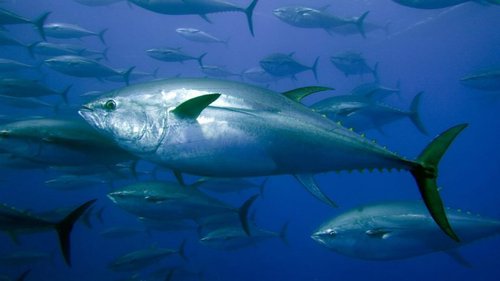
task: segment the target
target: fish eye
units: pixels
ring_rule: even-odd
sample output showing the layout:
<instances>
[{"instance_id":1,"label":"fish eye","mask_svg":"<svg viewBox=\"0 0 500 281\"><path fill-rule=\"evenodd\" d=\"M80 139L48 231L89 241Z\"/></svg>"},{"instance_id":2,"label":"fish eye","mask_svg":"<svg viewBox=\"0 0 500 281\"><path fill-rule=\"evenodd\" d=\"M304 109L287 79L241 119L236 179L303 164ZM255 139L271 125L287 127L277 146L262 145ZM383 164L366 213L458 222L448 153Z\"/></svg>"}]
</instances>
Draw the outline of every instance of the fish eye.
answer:
<instances>
[{"instance_id":1,"label":"fish eye","mask_svg":"<svg viewBox=\"0 0 500 281\"><path fill-rule=\"evenodd\" d=\"M327 231L327 233L330 237L334 237L338 234L337 233L335 230L331 229Z\"/></svg>"},{"instance_id":2,"label":"fish eye","mask_svg":"<svg viewBox=\"0 0 500 281\"><path fill-rule=\"evenodd\" d=\"M116 109L116 102L113 100L108 100L104 105L104 109L109 110L107 111L112 111Z\"/></svg>"}]
</instances>

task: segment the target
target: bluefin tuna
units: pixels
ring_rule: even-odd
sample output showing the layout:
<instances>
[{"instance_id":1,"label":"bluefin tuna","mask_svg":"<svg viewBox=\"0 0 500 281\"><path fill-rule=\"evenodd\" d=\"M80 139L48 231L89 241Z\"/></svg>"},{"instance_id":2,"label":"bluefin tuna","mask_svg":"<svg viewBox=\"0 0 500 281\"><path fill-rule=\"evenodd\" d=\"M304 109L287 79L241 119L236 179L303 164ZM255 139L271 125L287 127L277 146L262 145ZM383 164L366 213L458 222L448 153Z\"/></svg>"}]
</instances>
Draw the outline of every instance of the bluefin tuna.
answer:
<instances>
[{"instance_id":1,"label":"bluefin tuna","mask_svg":"<svg viewBox=\"0 0 500 281\"><path fill-rule=\"evenodd\" d=\"M451 240L442 233L428 214L424 203L420 201L402 201L371 204L354 208L322 224L311 236L318 243L338 253L352 257L370 260L391 260L407 258L441 251L454 255L454 249L477 240L500 234L500 221L482 217L458 210L447 209L448 217L456 232L461 238L461 243Z\"/></svg>"},{"instance_id":2,"label":"bluefin tuna","mask_svg":"<svg viewBox=\"0 0 500 281\"><path fill-rule=\"evenodd\" d=\"M48 59L44 61L47 66L54 70L67 75L78 77L93 77L99 79L112 76L121 76L124 82L128 85L130 75L135 67L133 66L127 69L126 71L114 69L100 63L96 60L80 56L66 55L64 56L59 56Z\"/></svg>"},{"instance_id":3,"label":"bluefin tuna","mask_svg":"<svg viewBox=\"0 0 500 281\"><path fill-rule=\"evenodd\" d=\"M368 73L373 75L376 80L378 80L378 72L377 74L378 63L374 65L373 69L370 65L369 67L366 61L361 54L357 52L347 51L348 52L343 52L330 57L330 60L333 65L342 72L343 72L346 77L350 75L362 75Z\"/></svg>"},{"instance_id":4,"label":"bluefin tuna","mask_svg":"<svg viewBox=\"0 0 500 281\"><path fill-rule=\"evenodd\" d=\"M500 67L491 67L493 68L483 69L468 75L460 79L461 84L468 87L485 91L500 91Z\"/></svg>"},{"instance_id":5,"label":"bluefin tuna","mask_svg":"<svg viewBox=\"0 0 500 281\"><path fill-rule=\"evenodd\" d=\"M106 28L98 32L91 31L77 25L65 23L51 23L49 24L45 24L43 27L46 36L50 37L63 39L78 38L86 37L90 36L94 36L98 37L103 44L106 44L104 39L104 35L108 29Z\"/></svg>"},{"instance_id":6,"label":"bluefin tuna","mask_svg":"<svg viewBox=\"0 0 500 281\"><path fill-rule=\"evenodd\" d=\"M367 169L402 169L411 172L433 217L441 228L453 239L459 240L448 222L437 187L437 165L448 147L455 138L467 125L463 124L452 127L433 140L416 160L409 160L335 123L297 102L297 98L310 94L308 88L289 91L284 95L265 89L242 83L220 80L187 78L162 80L138 84L112 91L85 105L79 110L79 114L100 132L114 139L121 147L138 156L176 171L211 177L244 177L292 174L314 190L318 190L312 179L313 174L342 170Z\"/></svg>"},{"instance_id":7,"label":"bluefin tuna","mask_svg":"<svg viewBox=\"0 0 500 281\"><path fill-rule=\"evenodd\" d=\"M154 48L146 51L147 55L155 59L163 61L172 62L183 62L189 60L196 60L201 67L203 65L202 61L204 57L207 53L204 53L198 57L192 56L181 51L181 48Z\"/></svg>"},{"instance_id":8,"label":"bluefin tuna","mask_svg":"<svg viewBox=\"0 0 500 281\"><path fill-rule=\"evenodd\" d=\"M490 4L499 5L500 1L496 0L487 0L483 1L473 0L392 0L401 5L421 9L439 9L454 6L465 3L470 2L485 2Z\"/></svg>"},{"instance_id":9,"label":"bluefin tuna","mask_svg":"<svg viewBox=\"0 0 500 281\"><path fill-rule=\"evenodd\" d=\"M5 204L0 204L0 231L6 232L14 237L18 234L23 233L43 232L53 230L57 231L61 250L67 265L71 266L70 237L72 229L74 224L80 217L96 200L90 200L76 208L64 218L57 222L53 222L29 213L28 211L16 209Z\"/></svg>"},{"instance_id":10,"label":"bluefin tuna","mask_svg":"<svg viewBox=\"0 0 500 281\"><path fill-rule=\"evenodd\" d=\"M13 60L8 59L0 58L0 72L8 72L31 69L37 69L37 66L30 65Z\"/></svg>"},{"instance_id":11,"label":"bluefin tuna","mask_svg":"<svg viewBox=\"0 0 500 281\"><path fill-rule=\"evenodd\" d=\"M16 14L14 12L6 10L7 9L0 8L0 26L6 25L21 24L33 24L37 29L41 37L45 40L45 35L43 26L50 12L47 12L42 14L38 17L32 20L26 18Z\"/></svg>"},{"instance_id":12,"label":"bluefin tuna","mask_svg":"<svg viewBox=\"0 0 500 281\"><path fill-rule=\"evenodd\" d=\"M312 71L316 80L318 80L317 75L317 66L319 59L319 57L316 58L312 66L307 66L300 63L293 58L293 53L288 54L278 53L274 53L260 60L259 64L264 70L274 76L279 77L290 77L296 81L295 75L301 72L308 70Z\"/></svg>"},{"instance_id":13,"label":"bluefin tuna","mask_svg":"<svg viewBox=\"0 0 500 281\"><path fill-rule=\"evenodd\" d=\"M360 34L365 38L364 21L369 12L366 12L359 17L347 18L342 18L326 12L326 8L322 9L314 9L309 7L299 6L289 6L277 8L272 13L278 18L284 22L296 27L307 28L320 28L330 33L336 28L344 26L355 26Z\"/></svg>"},{"instance_id":14,"label":"bluefin tuna","mask_svg":"<svg viewBox=\"0 0 500 281\"><path fill-rule=\"evenodd\" d=\"M322 100L310 106L315 111L326 116L335 121L340 121L345 126L359 131L363 131L374 128L381 130L381 126L394 122L403 118L409 118L419 131L425 135L429 134L428 133L420 118L419 110L422 93L418 93L413 100L409 110L404 110L373 99L368 96L350 95L336 96Z\"/></svg>"},{"instance_id":15,"label":"bluefin tuna","mask_svg":"<svg viewBox=\"0 0 500 281\"><path fill-rule=\"evenodd\" d=\"M221 0L128 0L132 3L145 9L158 13L170 15L198 15L207 21L211 22L206 15L211 13L232 12L241 12L245 13L250 32L254 37L253 22L252 18L254 9L257 4L258 0L254 0L245 8L237 5L233 3Z\"/></svg>"},{"instance_id":16,"label":"bluefin tuna","mask_svg":"<svg viewBox=\"0 0 500 281\"><path fill-rule=\"evenodd\" d=\"M223 40L215 36L201 30L193 28L178 28L177 27L176 32L184 38L191 41L205 43L221 43L227 46L228 42L228 40Z\"/></svg>"},{"instance_id":17,"label":"bluefin tuna","mask_svg":"<svg viewBox=\"0 0 500 281\"><path fill-rule=\"evenodd\" d=\"M159 248L153 247L139 250L131 252L117 258L108 265L108 268L114 271L134 271L148 267L161 260L171 255L178 254L185 259L187 258L184 253L185 241L183 241L178 250L176 250L165 248Z\"/></svg>"},{"instance_id":18,"label":"bluefin tuna","mask_svg":"<svg viewBox=\"0 0 500 281\"><path fill-rule=\"evenodd\" d=\"M242 73L242 74L244 78L256 83L261 83L265 84L279 80L279 77L274 76L269 73L262 68L263 67L257 66L259 67L253 67L246 70Z\"/></svg>"},{"instance_id":19,"label":"bluefin tuna","mask_svg":"<svg viewBox=\"0 0 500 281\"><path fill-rule=\"evenodd\" d=\"M40 97L54 95L60 95L66 104L68 104L68 93L71 88L71 85L67 87L61 91L57 91L53 90L42 84L38 80L18 79L9 79L11 78L1 79L0 77L0 95L18 98L36 97Z\"/></svg>"}]
</instances>

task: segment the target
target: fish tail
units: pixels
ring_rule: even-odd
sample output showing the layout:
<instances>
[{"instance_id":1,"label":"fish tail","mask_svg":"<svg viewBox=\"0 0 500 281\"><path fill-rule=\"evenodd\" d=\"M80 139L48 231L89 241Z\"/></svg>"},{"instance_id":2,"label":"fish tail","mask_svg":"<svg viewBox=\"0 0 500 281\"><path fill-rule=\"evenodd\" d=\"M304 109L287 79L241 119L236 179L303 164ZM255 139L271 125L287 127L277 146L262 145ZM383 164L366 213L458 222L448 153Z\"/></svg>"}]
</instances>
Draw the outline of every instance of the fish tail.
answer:
<instances>
[{"instance_id":1,"label":"fish tail","mask_svg":"<svg viewBox=\"0 0 500 281\"><path fill-rule=\"evenodd\" d=\"M428 135L428 132L422 122L420 117L419 110L421 97L423 93L424 92L419 92L414 98L411 104L410 109L410 118L413 123L422 134L427 135Z\"/></svg>"},{"instance_id":2,"label":"fish tail","mask_svg":"<svg viewBox=\"0 0 500 281\"><path fill-rule=\"evenodd\" d=\"M59 222L55 225L59 238L60 245L65 261L68 266L71 266L71 262L70 239L70 235L74 224L83 214L96 200L96 199L86 202L75 209L67 216L63 220Z\"/></svg>"},{"instance_id":3,"label":"fish tail","mask_svg":"<svg viewBox=\"0 0 500 281\"><path fill-rule=\"evenodd\" d=\"M108 30L108 28L105 28L99 32L98 35L99 38L101 42L105 45L106 45L106 43L104 39L104 35Z\"/></svg>"},{"instance_id":4,"label":"fish tail","mask_svg":"<svg viewBox=\"0 0 500 281\"><path fill-rule=\"evenodd\" d=\"M254 195L245 201L239 209L238 211L241 224L244 231L248 236L251 236L250 230L250 226L248 218L248 215L250 208L258 197L258 195Z\"/></svg>"},{"instance_id":5,"label":"fish tail","mask_svg":"<svg viewBox=\"0 0 500 281\"><path fill-rule=\"evenodd\" d=\"M364 12L359 18L357 18L355 23L357 27L358 31L359 31L363 38L367 38L366 37L364 26L364 21L366 17L369 13L369 11Z\"/></svg>"},{"instance_id":6,"label":"fish tail","mask_svg":"<svg viewBox=\"0 0 500 281\"><path fill-rule=\"evenodd\" d=\"M34 24L37 29L38 32L44 41L46 41L46 38L44 28L44 24L47 18L51 12L47 12L45 13L44 13L35 19L34 19L32 23Z\"/></svg>"},{"instance_id":7,"label":"fish tail","mask_svg":"<svg viewBox=\"0 0 500 281\"><path fill-rule=\"evenodd\" d=\"M35 57L34 48L42 41L38 41L40 42L37 42L27 45L27 49L31 57L32 58L34 59Z\"/></svg>"},{"instance_id":8,"label":"fish tail","mask_svg":"<svg viewBox=\"0 0 500 281\"><path fill-rule=\"evenodd\" d=\"M204 53L198 57L197 60L201 68L202 66L203 68L203 61L202 63L203 58L208 54L206 53Z\"/></svg>"},{"instance_id":9,"label":"fish tail","mask_svg":"<svg viewBox=\"0 0 500 281\"><path fill-rule=\"evenodd\" d=\"M128 70L127 70L123 72L122 73L123 78L127 86L129 85L130 80L130 76L132 72L135 68L135 66L130 67Z\"/></svg>"},{"instance_id":10,"label":"fish tail","mask_svg":"<svg viewBox=\"0 0 500 281\"><path fill-rule=\"evenodd\" d=\"M65 104L68 105L69 103L68 94L73 85L71 85L67 86L63 91L62 90L60 94Z\"/></svg>"},{"instance_id":11,"label":"fish tail","mask_svg":"<svg viewBox=\"0 0 500 281\"><path fill-rule=\"evenodd\" d=\"M251 35L254 36L253 21L252 16L253 18L253 12L257 4L258 0L253 0L249 6L244 10L244 12L246 15L249 28Z\"/></svg>"},{"instance_id":12,"label":"fish tail","mask_svg":"<svg viewBox=\"0 0 500 281\"><path fill-rule=\"evenodd\" d=\"M317 67L319 60L320 57L318 56L315 60L311 68L312 71L316 81L318 81L317 68Z\"/></svg>"},{"instance_id":13,"label":"fish tail","mask_svg":"<svg viewBox=\"0 0 500 281\"><path fill-rule=\"evenodd\" d=\"M288 238L288 232L289 222L286 222L281 228L279 233L279 237L284 244L288 246L289 245Z\"/></svg>"},{"instance_id":14,"label":"fish tail","mask_svg":"<svg viewBox=\"0 0 500 281\"><path fill-rule=\"evenodd\" d=\"M461 124L450 128L438 136L425 148L416 161L417 165L409 170L415 179L422 197L432 217L439 227L451 238L458 242L459 238L453 230L447 218L439 192L436 180L438 175L438 165L440 160L449 146L462 130L466 128L468 124Z\"/></svg>"},{"instance_id":15,"label":"fish tail","mask_svg":"<svg viewBox=\"0 0 500 281\"><path fill-rule=\"evenodd\" d=\"M178 254L186 261L188 261L188 259L185 253L185 249L186 241L188 240L184 239L181 243L179 247Z\"/></svg>"},{"instance_id":16,"label":"fish tail","mask_svg":"<svg viewBox=\"0 0 500 281\"><path fill-rule=\"evenodd\" d=\"M108 55L109 47L106 47L102 52L102 57L107 61L109 61Z\"/></svg>"}]
</instances>

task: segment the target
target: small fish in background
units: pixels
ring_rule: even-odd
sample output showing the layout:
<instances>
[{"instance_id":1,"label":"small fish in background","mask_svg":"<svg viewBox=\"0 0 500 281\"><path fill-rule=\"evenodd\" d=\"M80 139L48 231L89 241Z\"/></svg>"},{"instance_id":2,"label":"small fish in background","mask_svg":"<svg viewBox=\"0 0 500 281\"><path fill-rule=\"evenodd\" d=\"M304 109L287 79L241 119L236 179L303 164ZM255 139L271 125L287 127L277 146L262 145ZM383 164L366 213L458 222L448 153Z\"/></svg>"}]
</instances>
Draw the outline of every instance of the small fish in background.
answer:
<instances>
[{"instance_id":1,"label":"small fish in background","mask_svg":"<svg viewBox=\"0 0 500 281\"><path fill-rule=\"evenodd\" d=\"M344 18L339 17L327 12L326 10L328 6L320 9L316 9L302 6L289 6L285 7L281 7L274 10L273 13L276 17L286 23L296 27L305 28L316 28L323 29L330 34L336 30L334 29L346 26L354 26L357 30L358 33L365 37L365 32L364 21L369 12L365 12L360 17Z\"/></svg>"},{"instance_id":2,"label":"small fish in background","mask_svg":"<svg viewBox=\"0 0 500 281\"><path fill-rule=\"evenodd\" d=\"M96 200L95 199L86 202L75 209L64 218L57 222L47 221L46 219L30 214L28 211L16 209L5 204L0 204L0 231L7 232L16 242L18 234L42 232L53 230L56 230L58 234L61 250L65 261L68 266L71 266L70 245L70 236L73 225L80 217Z\"/></svg>"},{"instance_id":3,"label":"small fish in background","mask_svg":"<svg viewBox=\"0 0 500 281\"><path fill-rule=\"evenodd\" d=\"M460 81L461 84L467 87L483 91L500 91L500 66L495 66L497 67L492 67L474 72L461 78Z\"/></svg>"},{"instance_id":4,"label":"small fish in background","mask_svg":"<svg viewBox=\"0 0 500 281\"><path fill-rule=\"evenodd\" d=\"M211 65L206 65L206 64L200 66L201 71L208 76L214 77L223 78L237 77L242 78L242 74L230 72L227 68L223 66Z\"/></svg>"},{"instance_id":5,"label":"small fish in background","mask_svg":"<svg viewBox=\"0 0 500 281\"><path fill-rule=\"evenodd\" d=\"M278 77L290 77L296 81L296 74L309 70L311 70L317 82L318 79L317 72L317 68L319 57L316 58L312 66L307 66L300 63L293 58L294 53L287 54L279 53L276 53L269 55L259 61L260 66L267 72L272 75Z\"/></svg>"},{"instance_id":6,"label":"small fish in background","mask_svg":"<svg viewBox=\"0 0 500 281\"><path fill-rule=\"evenodd\" d=\"M9 59L1 58L0 59L0 73L9 72L13 72L25 70L39 70L38 66L26 64L21 62Z\"/></svg>"},{"instance_id":7,"label":"small fish in background","mask_svg":"<svg viewBox=\"0 0 500 281\"><path fill-rule=\"evenodd\" d=\"M381 131L383 126L407 117L423 135L429 135L420 118L419 110L421 97L423 93L421 92L414 97L409 110L404 110L387 104L377 100L369 96L353 95L343 95L324 99L310 106L311 109L335 121L340 121L342 125L348 128L352 128L357 131L362 132L371 129L377 129Z\"/></svg>"},{"instance_id":8,"label":"small fish in background","mask_svg":"<svg viewBox=\"0 0 500 281\"><path fill-rule=\"evenodd\" d=\"M51 12L46 12L42 14L38 17L32 20L26 18L16 14L14 12L1 8L0 9L0 26L10 25L25 24L32 24L36 27L38 32L44 41L46 39L44 30L43 26L47 18Z\"/></svg>"},{"instance_id":9,"label":"small fish in background","mask_svg":"<svg viewBox=\"0 0 500 281\"><path fill-rule=\"evenodd\" d=\"M360 84L351 90L349 94L353 95L362 96L368 96L376 100L380 100L385 98L394 94L401 96L401 88L400 81L398 81L396 87L393 88L384 86L378 81L368 82Z\"/></svg>"},{"instance_id":10,"label":"small fish in background","mask_svg":"<svg viewBox=\"0 0 500 281\"><path fill-rule=\"evenodd\" d=\"M439 252L444 252L463 265L465 260L456 252L456 248L478 240L500 234L500 220L485 218L464 211L447 208L447 216L460 238L460 242L451 240L437 228L422 201L398 201L377 203L357 207L343 213L325 222L312 234L311 238L320 244L340 254L356 258L370 260L393 260L402 259Z\"/></svg>"},{"instance_id":11,"label":"small fish in background","mask_svg":"<svg viewBox=\"0 0 500 281\"><path fill-rule=\"evenodd\" d=\"M83 46L72 44L62 43L61 44L41 41L29 45L28 50L33 58L37 55L54 57L67 55L88 56L98 56L108 60L107 54L109 49L110 48L106 48L102 51L91 50Z\"/></svg>"},{"instance_id":12,"label":"small fish in background","mask_svg":"<svg viewBox=\"0 0 500 281\"><path fill-rule=\"evenodd\" d=\"M73 0L76 2L83 5L91 7L106 6L117 3L121 2L125 2L127 0Z\"/></svg>"},{"instance_id":13,"label":"small fish in background","mask_svg":"<svg viewBox=\"0 0 500 281\"><path fill-rule=\"evenodd\" d=\"M246 7L241 7L231 2L214 0L192 1L161 1L139 0L128 0L132 3L143 8L157 13L171 15L198 15L211 24L211 22L206 15L210 13L233 12L243 12L246 16L248 25L251 35L254 36L253 23L252 19L254 10L258 0L254 0Z\"/></svg>"},{"instance_id":14,"label":"small fish in background","mask_svg":"<svg viewBox=\"0 0 500 281\"><path fill-rule=\"evenodd\" d=\"M60 91L54 90L48 87L37 80L21 79L6 78L2 79L0 77L0 95L5 96L16 98L37 98L45 96L58 95L63 99L64 103L68 104L68 94L72 86L73 85L68 86L64 89Z\"/></svg>"},{"instance_id":15,"label":"small fish in background","mask_svg":"<svg viewBox=\"0 0 500 281\"><path fill-rule=\"evenodd\" d=\"M107 27L99 32L94 32L74 24L64 23L50 23L44 25L43 28L46 36L55 38L64 39L80 39L84 37L93 36L98 37L103 44L107 44L104 39L104 34L108 31Z\"/></svg>"},{"instance_id":16,"label":"small fish in background","mask_svg":"<svg viewBox=\"0 0 500 281\"><path fill-rule=\"evenodd\" d=\"M59 112L60 106L58 103L54 104L44 101L38 98L30 97L15 97L0 95L0 107L4 107L20 109L28 110L49 109L53 112L57 114ZM26 118L30 119L30 116L26 116Z\"/></svg>"},{"instance_id":17,"label":"small fish in background","mask_svg":"<svg viewBox=\"0 0 500 281\"><path fill-rule=\"evenodd\" d=\"M130 76L135 67L134 65L126 70L117 70L100 63L93 59L80 56L66 55L64 56L59 56L47 59L44 62L48 67L56 71L70 76L103 79L112 76L118 76L122 78L124 82L128 85Z\"/></svg>"},{"instance_id":18,"label":"small fish in background","mask_svg":"<svg viewBox=\"0 0 500 281\"><path fill-rule=\"evenodd\" d=\"M190 41L204 43L219 43L223 44L227 46L228 44L228 40L224 40L220 39L215 36L201 30L193 28L177 28L176 31L179 35L186 39Z\"/></svg>"},{"instance_id":19,"label":"small fish in background","mask_svg":"<svg viewBox=\"0 0 500 281\"><path fill-rule=\"evenodd\" d=\"M330 57L331 63L338 69L347 77L350 75L355 75L372 74L376 81L378 79L378 63L375 64L373 68L369 66L364 58L361 53L352 51L346 51L335 55Z\"/></svg>"},{"instance_id":20,"label":"small fish in background","mask_svg":"<svg viewBox=\"0 0 500 281\"><path fill-rule=\"evenodd\" d=\"M199 242L204 245L221 250L236 250L250 246L254 246L263 241L273 238L279 238L285 243L287 243L287 235L288 223L285 223L279 232L274 232L263 229L251 224L249 236L241 226L227 226L211 231L200 238Z\"/></svg>"},{"instance_id":21,"label":"small fish in background","mask_svg":"<svg viewBox=\"0 0 500 281\"><path fill-rule=\"evenodd\" d=\"M147 268L157 263L163 259L173 255L177 254L185 260L188 258L185 255L185 247L186 241L183 241L177 250L166 248L162 248L152 247L144 249L133 251L125 254L115 259L108 264L108 268L112 271L118 272L123 271L135 271Z\"/></svg>"},{"instance_id":22,"label":"small fish in background","mask_svg":"<svg viewBox=\"0 0 500 281\"><path fill-rule=\"evenodd\" d=\"M204 53L198 57L192 56L183 52L180 48L155 48L146 50L147 55L155 59L168 62L182 62L190 60L196 60L200 66L203 66L203 59L207 53Z\"/></svg>"},{"instance_id":23,"label":"small fish in background","mask_svg":"<svg viewBox=\"0 0 500 281\"><path fill-rule=\"evenodd\" d=\"M472 0L392 0L401 5L414 8L421 9L440 9L450 7L469 2L475 2L491 4L495 5L499 5L500 1L496 0L486 0L482 1Z\"/></svg>"},{"instance_id":24,"label":"small fish in background","mask_svg":"<svg viewBox=\"0 0 500 281\"><path fill-rule=\"evenodd\" d=\"M257 66L258 67L253 67L245 70L242 74L244 79L250 80L252 82L262 84L266 84L277 81L281 78L273 75L272 75L261 67Z\"/></svg>"}]
</instances>

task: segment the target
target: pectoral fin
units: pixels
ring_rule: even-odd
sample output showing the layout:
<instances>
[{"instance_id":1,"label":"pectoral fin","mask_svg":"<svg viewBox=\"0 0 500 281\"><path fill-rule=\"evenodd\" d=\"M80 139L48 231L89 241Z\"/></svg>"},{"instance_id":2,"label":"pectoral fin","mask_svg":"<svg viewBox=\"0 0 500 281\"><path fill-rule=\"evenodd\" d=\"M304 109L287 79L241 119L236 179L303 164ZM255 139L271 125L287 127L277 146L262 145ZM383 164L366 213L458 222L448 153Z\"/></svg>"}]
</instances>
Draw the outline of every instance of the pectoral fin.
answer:
<instances>
[{"instance_id":1,"label":"pectoral fin","mask_svg":"<svg viewBox=\"0 0 500 281\"><path fill-rule=\"evenodd\" d=\"M334 207L338 207L336 203L326 196L320 189L317 185L314 179L312 174L295 174L294 176L307 190L309 192L316 198L330 206Z\"/></svg>"},{"instance_id":2,"label":"pectoral fin","mask_svg":"<svg viewBox=\"0 0 500 281\"><path fill-rule=\"evenodd\" d=\"M220 97L220 94L217 93L213 94L209 94L196 97L183 102L175 108L172 112L177 116L181 118L190 119L194 120L200 115L203 110Z\"/></svg>"}]
</instances>

